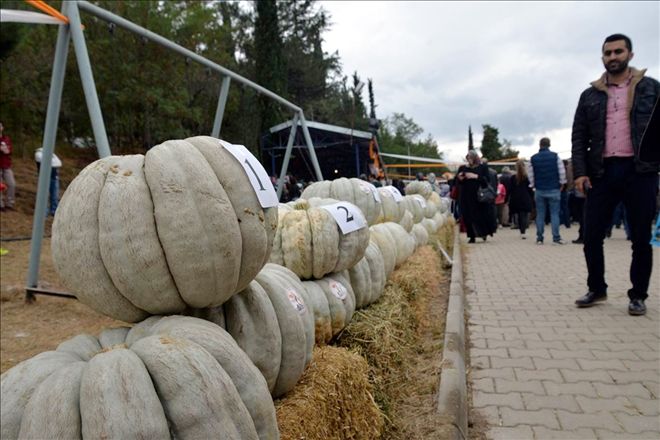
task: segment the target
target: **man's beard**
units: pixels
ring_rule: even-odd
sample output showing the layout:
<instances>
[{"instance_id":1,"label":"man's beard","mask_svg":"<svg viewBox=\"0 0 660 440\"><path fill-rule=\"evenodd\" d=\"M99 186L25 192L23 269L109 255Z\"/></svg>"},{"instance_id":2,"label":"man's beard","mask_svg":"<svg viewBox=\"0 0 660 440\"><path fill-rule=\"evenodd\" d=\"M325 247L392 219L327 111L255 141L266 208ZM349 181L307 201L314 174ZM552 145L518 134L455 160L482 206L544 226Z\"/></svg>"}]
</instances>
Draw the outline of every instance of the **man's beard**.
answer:
<instances>
[{"instance_id":1,"label":"man's beard","mask_svg":"<svg viewBox=\"0 0 660 440\"><path fill-rule=\"evenodd\" d=\"M627 60L620 62L616 61L612 61L606 64L605 65L606 70L609 74L613 75L617 75L622 73L626 71L628 67L628 60Z\"/></svg>"}]
</instances>

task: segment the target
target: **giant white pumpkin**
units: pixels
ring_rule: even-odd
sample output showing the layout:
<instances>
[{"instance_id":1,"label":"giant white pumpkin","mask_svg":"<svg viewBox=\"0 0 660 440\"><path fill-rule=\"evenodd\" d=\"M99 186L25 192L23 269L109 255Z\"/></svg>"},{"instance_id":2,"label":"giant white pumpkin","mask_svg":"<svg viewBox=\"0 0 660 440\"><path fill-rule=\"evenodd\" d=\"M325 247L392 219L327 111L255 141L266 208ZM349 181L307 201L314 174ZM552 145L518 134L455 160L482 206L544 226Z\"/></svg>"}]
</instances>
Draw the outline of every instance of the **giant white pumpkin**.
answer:
<instances>
[{"instance_id":1,"label":"giant white pumpkin","mask_svg":"<svg viewBox=\"0 0 660 440\"><path fill-rule=\"evenodd\" d=\"M124 328L106 330L97 337L80 335L59 345L56 350L42 353L17 365L1 375L0 424L0 438L5 439L160 438L279 439L273 403L263 376L227 333L215 324L192 317L150 317L132 329Z\"/></svg>"},{"instance_id":2,"label":"giant white pumpkin","mask_svg":"<svg viewBox=\"0 0 660 440\"><path fill-rule=\"evenodd\" d=\"M310 307L307 292L295 275L287 269L273 264L267 264L248 287L234 296L220 307L204 309L194 311L195 316L218 323L224 322L226 329L235 339L237 343L254 363L264 376L273 397L279 397L292 389L300 378L306 366L311 359L315 336L313 311Z\"/></svg>"},{"instance_id":3,"label":"giant white pumpkin","mask_svg":"<svg viewBox=\"0 0 660 440\"><path fill-rule=\"evenodd\" d=\"M369 225L375 224L381 213L381 203L376 200L377 189L368 182L355 178L339 178L332 181L315 182L306 188L301 195L302 198L307 199L314 197L335 199L339 201L349 202L357 206L363 213Z\"/></svg>"},{"instance_id":4,"label":"giant white pumpkin","mask_svg":"<svg viewBox=\"0 0 660 440\"><path fill-rule=\"evenodd\" d=\"M300 279L319 279L330 273L346 270L356 264L363 256L369 240L369 231L367 226L344 235L332 215L324 208L310 206L309 202L303 199L298 199L294 204L294 208L288 211L282 210L270 259L272 263L286 267L295 273Z\"/></svg>"},{"instance_id":5,"label":"giant white pumpkin","mask_svg":"<svg viewBox=\"0 0 660 440\"><path fill-rule=\"evenodd\" d=\"M179 313L189 307L206 307L219 305L247 286L268 260L277 223L277 208L262 208L246 172L236 158L223 147L219 140L209 137L195 137L184 140L168 141L149 150L146 155L112 156L96 161L87 167L72 181L61 200L52 229L52 251L55 266L65 285L84 303L107 316L129 322L136 322L148 315Z\"/></svg>"},{"instance_id":6,"label":"giant white pumpkin","mask_svg":"<svg viewBox=\"0 0 660 440\"><path fill-rule=\"evenodd\" d=\"M401 219L405 212L405 208L404 204L396 200L390 190L381 186L377 190L380 196L381 202L381 213L377 219L377 223L392 221L393 222L400 222Z\"/></svg>"}]
</instances>

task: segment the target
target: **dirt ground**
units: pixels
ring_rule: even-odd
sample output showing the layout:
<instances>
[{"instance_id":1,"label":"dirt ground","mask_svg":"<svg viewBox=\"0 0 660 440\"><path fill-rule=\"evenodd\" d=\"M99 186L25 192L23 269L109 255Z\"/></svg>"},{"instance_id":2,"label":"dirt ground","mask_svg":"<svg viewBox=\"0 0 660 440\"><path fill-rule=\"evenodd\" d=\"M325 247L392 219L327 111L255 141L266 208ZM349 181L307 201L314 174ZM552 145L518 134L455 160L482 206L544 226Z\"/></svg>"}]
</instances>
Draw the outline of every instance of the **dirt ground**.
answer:
<instances>
[{"instance_id":1,"label":"dirt ground","mask_svg":"<svg viewBox=\"0 0 660 440\"><path fill-rule=\"evenodd\" d=\"M124 323L102 316L76 300L39 295L34 304L25 303L25 290L27 278L34 208L38 175L33 160L13 157L13 169L17 185L15 210L0 212L0 247L8 252L0 257L0 371L3 372L20 362L41 352L56 348L58 344L71 337L83 333L97 334L103 328L120 326ZM57 291L66 291L54 269L50 253L50 230L53 217L47 217L39 269L39 287ZM61 173L61 195L69 183L86 164L95 159L88 153L79 154L73 159L58 153L64 164Z\"/></svg>"}]
</instances>

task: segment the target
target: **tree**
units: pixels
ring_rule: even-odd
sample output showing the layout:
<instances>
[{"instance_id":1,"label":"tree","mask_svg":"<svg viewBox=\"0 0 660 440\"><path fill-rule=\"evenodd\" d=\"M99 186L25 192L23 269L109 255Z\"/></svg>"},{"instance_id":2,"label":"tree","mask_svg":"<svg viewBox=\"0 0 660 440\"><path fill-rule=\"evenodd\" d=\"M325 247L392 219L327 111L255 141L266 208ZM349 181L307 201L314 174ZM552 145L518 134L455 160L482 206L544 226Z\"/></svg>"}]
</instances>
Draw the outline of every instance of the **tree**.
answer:
<instances>
[{"instance_id":1,"label":"tree","mask_svg":"<svg viewBox=\"0 0 660 440\"><path fill-rule=\"evenodd\" d=\"M517 157L519 152L511 148L511 143L505 139L504 142L504 146L499 140L499 130L496 128L488 124L483 124L483 135L481 147L481 155L491 161L500 159Z\"/></svg>"},{"instance_id":2,"label":"tree","mask_svg":"<svg viewBox=\"0 0 660 440\"><path fill-rule=\"evenodd\" d=\"M274 0L263 0L256 2L255 39L255 78L257 83L277 94L284 95L286 88L286 68L283 57L284 49L278 16L278 3ZM280 122L282 118L278 103L263 95L259 95L259 104L261 120L260 125L260 132L264 132L268 128Z\"/></svg>"},{"instance_id":3,"label":"tree","mask_svg":"<svg viewBox=\"0 0 660 440\"><path fill-rule=\"evenodd\" d=\"M386 119L380 127L379 136L379 145L382 152L395 154L416 156L435 159L442 159L442 155L438 150L438 145L430 133L423 139L424 130L411 118L402 113L394 113ZM402 159L392 159L388 158L388 163L403 164L407 164L409 161ZM437 168L416 168L413 174L417 171L427 173L432 171L437 172Z\"/></svg>"}]
</instances>

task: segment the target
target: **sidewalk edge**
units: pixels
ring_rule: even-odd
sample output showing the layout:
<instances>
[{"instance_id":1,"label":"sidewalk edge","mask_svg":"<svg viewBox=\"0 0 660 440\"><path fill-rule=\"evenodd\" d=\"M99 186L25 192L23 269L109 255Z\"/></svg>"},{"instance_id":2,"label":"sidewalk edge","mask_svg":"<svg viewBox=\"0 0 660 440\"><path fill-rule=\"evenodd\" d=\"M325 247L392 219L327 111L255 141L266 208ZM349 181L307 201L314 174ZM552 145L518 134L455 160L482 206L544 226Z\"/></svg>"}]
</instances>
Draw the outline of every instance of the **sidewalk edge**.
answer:
<instances>
[{"instance_id":1,"label":"sidewalk edge","mask_svg":"<svg viewBox=\"0 0 660 440\"><path fill-rule=\"evenodd\" d=\"M468 422L467 411L467 390L465 356L465 331L463 277L463 265L461 249L460 233L457 225L454 230L454 236L453 261L447 311L439 390L438 391L438 411L441 416L446 417L448 422L453 427L453 432L450 438L464 440L468 438L467 433Z\"/></svg>"}]
</instances>

